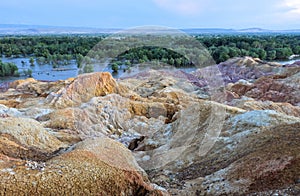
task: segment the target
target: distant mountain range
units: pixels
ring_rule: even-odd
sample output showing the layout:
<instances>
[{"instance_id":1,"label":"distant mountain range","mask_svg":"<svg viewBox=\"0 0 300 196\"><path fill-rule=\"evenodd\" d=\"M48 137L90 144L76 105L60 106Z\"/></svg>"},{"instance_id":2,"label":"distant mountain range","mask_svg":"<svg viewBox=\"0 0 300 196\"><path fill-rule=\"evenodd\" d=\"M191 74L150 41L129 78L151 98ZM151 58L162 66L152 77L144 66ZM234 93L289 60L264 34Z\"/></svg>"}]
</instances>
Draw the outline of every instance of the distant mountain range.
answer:
<instances>
[{"instance_id":1,"label":"distant mountain range","mask_svg":"<svg viewBox=\"0 0 300 196\"><path fill-rule=\"evenodd\" d=\"M0 24L0 35L28 35L61 34L109 34L117 32L123 29L120 28L100 28L78 27L61 27L57 26L35 25L30 25L8 24ZM236 29L209 28L189 28L185 29L179 29L189 34L235 34L254 33L258 34L277 33L300 33L300 29L288 30L271 30L258 28Z\"/></svg>"},{"instance_id":2,"label":"distant mountain range","mask_svg":"<svg viewBox=\"0 0 300 196\"><path fill-rule=\"evenodd\" d=\"M79 27L64 27L56 26L36 25L27 25L7 24L0 24L0 35L37 35L42 34L40 35L47 34L110 34L118 31L122 29L100 28Z\"/></svg>"},{"instance_id":3,"label":"distant mountain range","mask_svg":"<svg viewBox=\"0 0 300 196\"><path fill-rule=\"evenodd\" d=\"M194 29L181 29L185 32L191 34L236 34L251 33L255 33L257 34L262 33L260 34L275 33L281 34L288 33L300 33L300 29L286 30L273 30L257 28L236 29L231 29L213 28L204 29L200 28L196 28Z\"/></svg>"}]
</instances>

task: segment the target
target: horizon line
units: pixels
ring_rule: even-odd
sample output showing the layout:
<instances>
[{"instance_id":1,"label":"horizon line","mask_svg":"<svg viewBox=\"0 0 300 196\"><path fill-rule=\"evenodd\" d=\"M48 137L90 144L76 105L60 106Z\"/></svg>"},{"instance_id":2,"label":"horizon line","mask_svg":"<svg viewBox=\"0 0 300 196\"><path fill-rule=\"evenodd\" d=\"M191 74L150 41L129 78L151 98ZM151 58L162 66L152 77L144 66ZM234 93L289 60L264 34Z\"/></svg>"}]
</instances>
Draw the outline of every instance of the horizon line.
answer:
<instances>
[{"instance_id":1,"label":"horizon line","mask_svg":"<svg viewBox=\"0 0 300 196\"><path fill-rule=\"evenodd\" d=\"M56 25L36 24L19 24L9 23L11 24L5 23L0 23L0 30L2 27L1 26L21 26L28 27L32 26L38 28L72 28L85 29L83 28L90 29L116 29L114 30L127 29L134 28L138 27L157 26L170 28L182 30L190 30L194 29L209 30L215 29L216 30L231 30L235 31L244 30L251 30L270 31L300 31L300 27L298 28L279 29L271 28L264 28L252 26L253 27L243 27L239 28L233 27L178 27L180 28L162 25L145 25L126 27L106 27L86 26L78 26L60 25Z\"/></svg>"}]
</instances>

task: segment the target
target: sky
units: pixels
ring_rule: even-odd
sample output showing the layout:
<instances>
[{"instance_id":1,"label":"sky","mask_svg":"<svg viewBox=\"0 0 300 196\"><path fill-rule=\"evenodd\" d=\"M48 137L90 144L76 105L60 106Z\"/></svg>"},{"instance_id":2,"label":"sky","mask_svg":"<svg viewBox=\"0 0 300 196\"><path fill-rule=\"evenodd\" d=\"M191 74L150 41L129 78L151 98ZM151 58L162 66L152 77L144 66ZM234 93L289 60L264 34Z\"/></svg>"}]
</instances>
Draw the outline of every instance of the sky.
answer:
<instances>
[{"instance_id":1,"label":"sky","mask_svg":"<svg viewBox=\"0 0 300 196\"><path fill-rule=\"evenodd\" d=\"M34 0L1 0L0 5L0 24L17 24L80 27L117 28L130 28L139 26L152 25L165 26L175 28L228 28L239 29L256 27L259 28L279 30L284 29L300 29L300 0L110 0L106 1L100 0L52 0L48 1Z\"/></svg>"}]
</instances>

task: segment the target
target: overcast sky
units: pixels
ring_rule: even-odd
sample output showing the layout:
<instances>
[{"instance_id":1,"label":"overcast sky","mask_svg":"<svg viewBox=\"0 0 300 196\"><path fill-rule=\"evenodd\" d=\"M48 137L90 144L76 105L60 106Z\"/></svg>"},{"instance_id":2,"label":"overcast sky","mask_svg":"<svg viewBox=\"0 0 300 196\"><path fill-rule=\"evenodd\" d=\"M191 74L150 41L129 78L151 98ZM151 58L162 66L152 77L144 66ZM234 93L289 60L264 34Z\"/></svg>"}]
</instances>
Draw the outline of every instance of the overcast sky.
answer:
<instances>
[{"instance_id":1,"label":"overcast sky","mask_svg":"<svg viewBox=\"0 0 300 196\"><path fill-rule=\"evenodd\" d=\"M108 28L126 28L147 25L155 25L166 26L176 28L243 28L256 27L270 29L300 29L300 0L110 0L106 1L100 0L51 0L47 1L39 0L1 0L0 5L0 24L19 24L40 25L63 26L95 27Z\"/></svg>"}]
</instances>

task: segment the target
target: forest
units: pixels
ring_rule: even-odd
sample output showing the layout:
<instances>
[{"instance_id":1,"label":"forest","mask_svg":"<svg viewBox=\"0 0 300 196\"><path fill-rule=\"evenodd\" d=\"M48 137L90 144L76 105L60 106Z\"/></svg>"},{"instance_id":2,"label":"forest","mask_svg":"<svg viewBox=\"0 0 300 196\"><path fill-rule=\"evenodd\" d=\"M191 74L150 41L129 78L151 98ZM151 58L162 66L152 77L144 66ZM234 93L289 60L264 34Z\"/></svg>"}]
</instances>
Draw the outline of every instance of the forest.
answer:
<instances>
[{"instance_id":1,"label":"forest","mask_svg":"<svg viewBox=\"0 0 300 196\"><path fill-rule=\"evenodd\" d=\"M55 68L67 64L72 60L76 60L79 68L83 60L91 61L89 57L85 57L91 49L109 35L85 35L53 36L48 35L46 36L6 36L0 37L0 55L3 57L10 57L14 58L23 57L30 58L30 63L33 67L35 62L42 64L49 63ZM209 52L217 64L233 57L248 56L270 61L277 60L283 60L287 59L292 55L300 55L300 35L294 34L279 34L259 35L244 34L240 35L195 35L194 38L200 42ZM124 53L117 55L111 62L112 69L117 72L122 63L129 67L133 64L156 60L170 65L179 66L191 66L193 62L187 59L182 55L168 49L156 47L141 47L128 50ZM18 75L17 67L11 63L4 63L0 62L0 76ZM88 72L93 70L85 70Z\"/></svg>"},{"instance_id":2,"label":"forest","mask_svg":"<svg viewBox=\"0 0 300 196\"><path fill-rule=\"evenodd\" d=\"M217 63L225 61L230 58L240 56L250 56L252 57L270 61L275 60L281 60L288 59L292 54L299 55L300 53L300 35L295 34L285 35L247 35L225 36L195 36L202 44L208 48L212 55L214 59Z\"/></svg>"}]
</instances>

